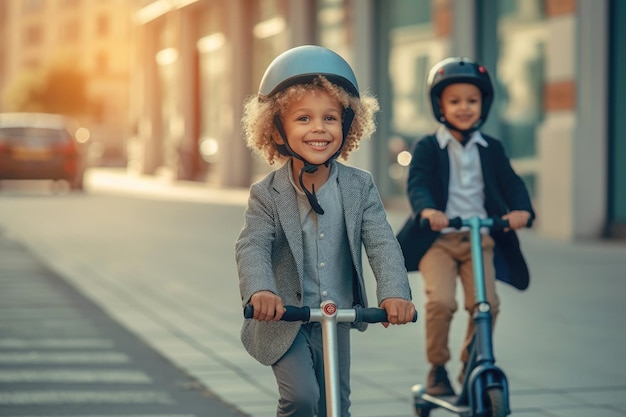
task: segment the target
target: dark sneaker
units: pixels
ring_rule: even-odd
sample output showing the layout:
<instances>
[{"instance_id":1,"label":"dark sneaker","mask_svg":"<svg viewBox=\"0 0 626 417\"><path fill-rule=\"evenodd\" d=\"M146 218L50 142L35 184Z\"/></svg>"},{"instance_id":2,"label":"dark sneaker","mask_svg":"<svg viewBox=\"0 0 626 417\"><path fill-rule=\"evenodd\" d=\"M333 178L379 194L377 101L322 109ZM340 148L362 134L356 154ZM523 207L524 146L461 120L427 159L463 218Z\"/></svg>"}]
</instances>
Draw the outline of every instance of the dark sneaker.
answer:
<instances>
[{"instance_id":1,"label":"dark sneaker","mask_svg":"<svg viewBox=\"0 0 626 417\"><path fill-rule=\"evenodd\" d=\"M436 365L431 368L429 373L427 382L426 393L435 396L450 396L455 394L448 377L447 372L444 366L440 365Z\"/></svg>"}]
</instances>

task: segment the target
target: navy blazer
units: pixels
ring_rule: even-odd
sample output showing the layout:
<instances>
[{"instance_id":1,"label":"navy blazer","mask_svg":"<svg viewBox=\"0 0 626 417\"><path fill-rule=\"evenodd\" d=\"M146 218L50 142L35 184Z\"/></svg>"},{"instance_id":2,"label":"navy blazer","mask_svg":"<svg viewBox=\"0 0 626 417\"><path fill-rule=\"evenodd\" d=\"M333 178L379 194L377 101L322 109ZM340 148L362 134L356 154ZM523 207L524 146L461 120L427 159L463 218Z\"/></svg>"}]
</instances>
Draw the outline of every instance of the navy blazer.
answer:
<instances>
[{"instance_id":1,"label":"navy blazer","mask_svg":"<svg viewBox=\"0 0 626 417\"><path fill-rule=\"evenodd\" d=\"M419 227L420 212L427 207L445 211L448 199L450 162L447 148L441 149L435 135L429 135L416 142L413 148L407 184L408 196L413 212L397 235L405 258L405 265L408 271L416 271L423 256L441 233ZM530 197L524 182L514 171L500 141L492 137L482 134L488 145L487 147L478 146L484 182L485 201L484 206L489 217L500 217L512 210L525 210L531 214L531 220L535 217ZM529 272L521 250L518 238L514 231L490 232L495 242L494 259L497 279L508 283L521 290L527 289L529 282Z\"/></svg>"}]
</instances>

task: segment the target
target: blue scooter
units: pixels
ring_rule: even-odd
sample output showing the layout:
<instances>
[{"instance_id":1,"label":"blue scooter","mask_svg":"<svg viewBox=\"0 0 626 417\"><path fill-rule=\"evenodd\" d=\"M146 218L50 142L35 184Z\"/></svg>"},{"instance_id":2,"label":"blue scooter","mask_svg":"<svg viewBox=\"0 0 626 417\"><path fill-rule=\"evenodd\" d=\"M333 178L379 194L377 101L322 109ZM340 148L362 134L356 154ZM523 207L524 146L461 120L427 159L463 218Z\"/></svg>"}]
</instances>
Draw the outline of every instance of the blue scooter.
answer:
<instances>
[{"instance_id":1,"label":"blue scooter","mask_svg":"<svg viewBox=\"0 0 626 417\"><path fill-rule=\"evenodd\" d=\"M502 230L509 226L508 221L500 218L486 218L472 217L467 219L455 218L449 220L449 226L459 229L464 226L470 227L470 237L476 301L473 319L475 326L474 336L469 348L469 360L466 366L465 376L460 394L452 396L437 396L429 395L423 385L414 385L411 390L413 395L415 413L416 417L429 417L431 409L441 408L464 417L503 417L510 414L508 379L505 374L495 363L492 335L492 319L491 308L486 298L480 229L485 227L494 230ZM429 227L426 222L422 227Z\"/></svg>"}]
</instances>

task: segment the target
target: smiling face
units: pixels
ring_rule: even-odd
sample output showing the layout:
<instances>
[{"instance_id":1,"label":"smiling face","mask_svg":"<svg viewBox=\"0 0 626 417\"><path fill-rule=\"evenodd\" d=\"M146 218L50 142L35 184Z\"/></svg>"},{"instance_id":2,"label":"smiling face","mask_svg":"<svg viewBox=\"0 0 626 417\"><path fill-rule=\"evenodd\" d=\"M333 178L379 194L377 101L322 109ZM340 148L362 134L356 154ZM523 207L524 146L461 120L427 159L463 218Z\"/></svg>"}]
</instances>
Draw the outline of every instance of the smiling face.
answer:
<instances>
[{"instance_id":1,"label":"smiling face","mask_svg":"<svg viewBox=\"0 0 626 417\"><path fill-rule=\"evenodd\" d=\"M299 98L292 101L286 108L281 117L284 130L290 146L293 151L312 164L318 165L323 164L328 160L340 149L342 142L342 107L339 101L323 90L316 88ZM293 159L294 168L300 167L304 164L298 158Z\"/></svg>"},{"instance_id":2,"label":"smiling face","mask_svg":"<svg viewBox=\"0 0 626 417\"><path fill-rule=\"evenodd\" d=\"M472 84L466 83L456 83L448 86L444 89L441 95L441 113L450 124L460 131L468 130L476 124L480 118L482 109L482 94L478 87ZM452 131L453 135L460 140L461 136L459 132Z\"/></svg>"}]
</instances>

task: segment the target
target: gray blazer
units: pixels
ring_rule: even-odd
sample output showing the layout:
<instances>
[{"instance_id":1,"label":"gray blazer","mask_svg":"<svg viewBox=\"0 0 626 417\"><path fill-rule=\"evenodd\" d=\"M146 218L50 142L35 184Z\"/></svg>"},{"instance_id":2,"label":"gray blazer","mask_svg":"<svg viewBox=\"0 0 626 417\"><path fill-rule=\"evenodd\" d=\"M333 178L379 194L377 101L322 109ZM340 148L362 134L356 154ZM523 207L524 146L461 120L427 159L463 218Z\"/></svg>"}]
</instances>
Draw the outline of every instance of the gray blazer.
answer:
<instances>
[{"instance_id":1,"label":"gray blazer","mask_svg":"<svg viewBox=\"0 0 626 417\"><path fill-rule=\"evenodd\" d=\"M304 257L301 225L298 210L296 193L289 179L289 163L285 165L251 186L245 217L245 223L235 244L236 257L242 303L246 304L254 293L263 290L269 290L280 296L285 305L302 306ZM363 275L362 246L366 249L367 256L377 282L377 299L379 304L386 298L395 297L411 300L411 292L401 249L387 220L386 213L370 173L336 162L338 174L337 179L343 202L346 229L354 268L352 280L355 284L355 304L367 307L367 299ZM279 360L292 344L302 323L290 322L262 322L250 319L244 321L241 332L241 339L244 346L251 355L264 365L270 365ZM362 322L357 328L365 331L366 325Z\"/></svg>"}]
</instances>

